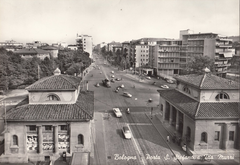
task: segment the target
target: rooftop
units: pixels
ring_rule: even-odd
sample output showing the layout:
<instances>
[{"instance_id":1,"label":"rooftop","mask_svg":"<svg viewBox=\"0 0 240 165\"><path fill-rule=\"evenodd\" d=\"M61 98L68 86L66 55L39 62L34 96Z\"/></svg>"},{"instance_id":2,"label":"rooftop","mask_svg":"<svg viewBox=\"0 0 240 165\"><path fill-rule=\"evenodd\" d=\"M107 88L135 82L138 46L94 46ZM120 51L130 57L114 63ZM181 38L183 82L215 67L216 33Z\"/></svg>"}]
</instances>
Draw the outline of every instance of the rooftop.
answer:
<instances>
[{"instance_id":1,"label":"rooftop","mask_svg":"<svg viewBox=\"0 0 240 165\"><path fill-rule=\"evenodd\" d=\"M191 118L196 119L238 119L239 117L239 113L238 108L240 105L238 102L228 102L230 103L222 102L205 102L201 103L189 97L174 89L170 89L172 90L158 90L158 93L159 91L161 97L165 99L171 104L180 110Z\"/></svg>"},{"instance_id":2,"label":"rooftop","mask_svg":"<svg viewBox=\"0 0 240 165\"><path fill-rule=\"evenodd\" d=\"M26 90L30 91L33 90L73 90L78 89L79 84L80 86L81 78L79 77L62 74L58 74L60 75L51 75L53 76L43 78L34 83L26 88Z\"/></svg>"},{"instance_id":3,"label":"rooftop","mask_svg":"<svg viewBox=\"0 0 240 165\"><path fill-rule=\"evenodd\" d=\"M94 109L94 93L90 91L88 92L83 92L79 93L78 99L76 103L74 104L40 104L36 105L28 104L28 98L27 98L22 102L18 104L15 108L10 109L7 113L6 117L8 121L84 121L93 119Z\"/></svg>"},{"instance_id":4,"label":"rooftop","mask_svg":"<svg viewBox=\"0 0 240 165\"><path fill-rule=\"evenodd\" d=\"M20 49L14 52L14 54L27 54L31 55L44 54L50 54L46 51L41 49L34 48L30 48L32 49Z\"/></svg>"},{"instance_id":5,"label":"rooftop","mask_svg":"<svg viewBox=\"0 0 240 165\"><path fill-rule=\"evenodd\" d=\"M194 74L179 76L175 76L175 77L178 81L183 82L190 85L194 86L200 89L239 89L239 85L237 82L214 75L210 73L206 73L204 74Z\"/></svg>"}]
</instances>

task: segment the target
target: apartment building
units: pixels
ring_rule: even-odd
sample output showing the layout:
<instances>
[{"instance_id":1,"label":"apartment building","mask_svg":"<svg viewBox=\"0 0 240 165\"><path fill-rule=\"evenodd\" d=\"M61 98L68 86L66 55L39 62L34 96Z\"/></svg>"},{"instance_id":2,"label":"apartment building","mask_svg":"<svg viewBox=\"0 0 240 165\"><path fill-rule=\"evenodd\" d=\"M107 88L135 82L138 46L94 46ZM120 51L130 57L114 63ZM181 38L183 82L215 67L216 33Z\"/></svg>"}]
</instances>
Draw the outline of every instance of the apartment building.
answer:
<instances>
[{"instance_id":1,"label":"apartment building","mask_svg":"<svg viewBox=\"0 0 240 165\"><path fill-rule=\"evenodd\" d=\"M162 38L140 38L142 39L134 40L130 41L130 65L134 67L139 67L147 65L149 66L151 62L150 63L149 56L149 47L157 44L157 41L165 40Z\"/></svg>"},{"instance_id":2,"label":"apartment building","mask_svg":"<svg viewBox=\"0 0 240 165\"><path fill-rule=\"evenodd\" d=\"M180 66L180 51L182 42L183 41L179 40L165 39L167 40L157 41L157 44L149 47L149 66L154 69L154 75L162 76L163 77L168 76L172 76L176 74L179 74Z\"/></svg>"},{"instance_id":3,"label":"apartment building","mask_svg":"<svg viewBox=\"0 0 240 165\"><path fill-rule=\"evenodd\" d=\"M196 55L209 56L209 57L214 59L215 61L216 74L221 77L226 77L227 70L230 65L230 60L233 56L235 53L234 49L232 47L232 40L225 36L220 35L215 33L200 33L196 34L183 34L182 37L182 48L180 56L182 57L182 60L187 59L192 56ZM180 65L181 68L187 67L184 65Z\"/></svg>"},{"instance_id":4,"label":"apartment building","mask_svg":"<svg viewBox=\"0 0 240 165\"><path fill-rule=\"evenodd\" d=\"M112 41L112 42L107 44L107 51L115 52L114 51L114 47L120 47L123 45L119 42Z\"/></svg>"},{"instance_id":5,"label":"apartment building","mask_svg":"<svg viewBox=\"0 0 240 165\"><path fill-rule=\"evenodd\" d=\"M78 50L79 49L89 53L89 57L92 58L93 43L93 39L92 36L86 35L78 35L77 33L76 44L78 46Z\"/></svg>"}]
</instances>

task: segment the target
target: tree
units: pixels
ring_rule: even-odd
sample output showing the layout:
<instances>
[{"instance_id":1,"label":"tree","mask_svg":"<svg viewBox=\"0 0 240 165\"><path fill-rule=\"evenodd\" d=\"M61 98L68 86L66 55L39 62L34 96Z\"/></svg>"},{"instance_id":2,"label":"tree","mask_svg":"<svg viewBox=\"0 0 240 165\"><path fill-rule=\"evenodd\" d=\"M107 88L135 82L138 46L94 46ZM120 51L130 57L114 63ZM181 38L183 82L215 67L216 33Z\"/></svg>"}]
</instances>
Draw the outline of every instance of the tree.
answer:
<instances>
[{"instance_id":1,"label":"tree","mask_svg":"<svg viewBox=\"0 0 240 165\"><path fill-rule=\"evenodd\" d=\"M214 61L215 60L207 56L197 55L193 56L192 56L190 60L187 64L187 66L185 70L186 73L191 74L197 74L205 72L202 70L207 67L212 73L215 73Z\"/></svg>"}]
</instances>

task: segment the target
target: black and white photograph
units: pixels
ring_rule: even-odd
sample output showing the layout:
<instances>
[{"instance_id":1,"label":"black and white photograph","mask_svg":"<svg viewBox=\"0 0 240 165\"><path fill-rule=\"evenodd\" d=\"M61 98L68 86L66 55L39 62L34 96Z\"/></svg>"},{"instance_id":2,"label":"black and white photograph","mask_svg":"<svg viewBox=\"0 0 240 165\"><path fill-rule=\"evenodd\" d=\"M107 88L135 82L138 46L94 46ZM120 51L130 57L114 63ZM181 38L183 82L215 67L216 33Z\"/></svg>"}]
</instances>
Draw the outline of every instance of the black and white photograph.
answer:
<instances>
[{"instance_id":1,"label":"black and white photograph","mask_svg":"<svg viewBox=\"0 0 240 165\"><path fill-rule=\"evenodd\" d=\"M0 0L0 165L7 165L240 165L240 67L239 0Z\"/></svg>"}]
</instances>

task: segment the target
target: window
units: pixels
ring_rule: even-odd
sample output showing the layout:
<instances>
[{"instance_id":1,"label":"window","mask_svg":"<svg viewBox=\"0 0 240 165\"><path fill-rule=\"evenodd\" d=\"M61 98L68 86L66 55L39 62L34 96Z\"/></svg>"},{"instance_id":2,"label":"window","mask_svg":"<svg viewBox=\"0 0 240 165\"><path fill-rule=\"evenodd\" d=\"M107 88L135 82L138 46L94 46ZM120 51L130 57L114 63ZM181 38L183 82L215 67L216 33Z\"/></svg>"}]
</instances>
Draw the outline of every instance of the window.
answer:
<instances>
[{"instance_id":1,"label":"window","mask_svg":"<svg viewBox=\"0 0 240 165\"><path fill-rule=\"evenodd\" d=\"M215 131L215 135L214 139L215 141L219 141L220 137L220 132L219 131Z\"/></svg>"},{"instance_id":2,"label":"window","mask_svg":"<svg viewBox=\"0 0 240 165\"><path fill-rule=\"evenodd\" d=\"M190 127L187 127L186 137L187 137L189 141L191 138L191 131Z\"/></svg>"},{"instance_id":3,"label":"window","mask_svg":"<svg viewBox=\"0 0 240 165\"><path fill-rule=\"evenodd\" d=\"M161 104L161 111L163 111L163 104Z\"/></svg>"},{"instance_id":4,"label":"window","mask_svg":"<svg viewBox=\"0 0 240 165\"><path fill-rule=\"evenodd\" d=\"M78 144L80 144L84 145L84 138L82 134L79 134L78 137Z\"/></svg>"},{"instance_id":5,"label":"window","mask_svg":"<svg viewBox=\"0 0 240 165\"><path fill-rule=\"evenodd\" d=\"M221 92L223 93L219 93L215 98L216 100L229 99L229 95L225 93Z\"/></svg>"},{"instance_id":6,"label":"window","mask_svg":"<svg viewBox=\"0 0 240 165\"><path fill-rule=\"evenodd\" d=\"M60 129L63 131L67 131L67 125L60 125Z\"/></svg>"},{"instance_id":7,"label":"window","mask_svg":"<svg viewBox=\"0 0 240 165\"><path fill-rule=\"evenodd\" d=\"M229 131L229 141L234 141L234 131Z\"/></svg>"},{"instance_id":8,"label":"window","mask_svg":"<svg viewBox=\"0 0 240 165\"><path fill-rule=\"evenodd\" d=\"M208 143L207 142L207 133L205 132L204 131L201 135L201 141Z\"/></svg>"},{"instance_id":9,"label":"window","mask_svg":"<svg viewBox=\"0 0 240 165\"><path fill-rule=\"evenodd\" d=\"M18 145L18 139L17 135L13 135L13 145Z\"/></svg>"},{"instance_id":10,"label":"window","mask_svg":"<svg viewBox=\"0 0 240 165\"><path fill-rule=\"evenodd\" d=\"M36 126L31 125L33 126L29 126L29 130L32 131L36 131Z\"/></svg>"},{"instance_id":11,"label":"window","mask_svg":"<svg viewBox=\"0 0 240 165\"><path fill-rule=\"evenodd\" d=\"M56 95L51 95L47 96L47 101L60 101L60 98Z\"/></svg>"},{"instance_id":12,"label":"window","mask_svg":"<svg viewBox=\"0 0 240 165\"><path fill-rule=\"evenodd\" d=\"M47 131L51 131L52 130L52 126L48 125L46 126L45 127L46 132Z\"/></svg>"}]
</instances>

